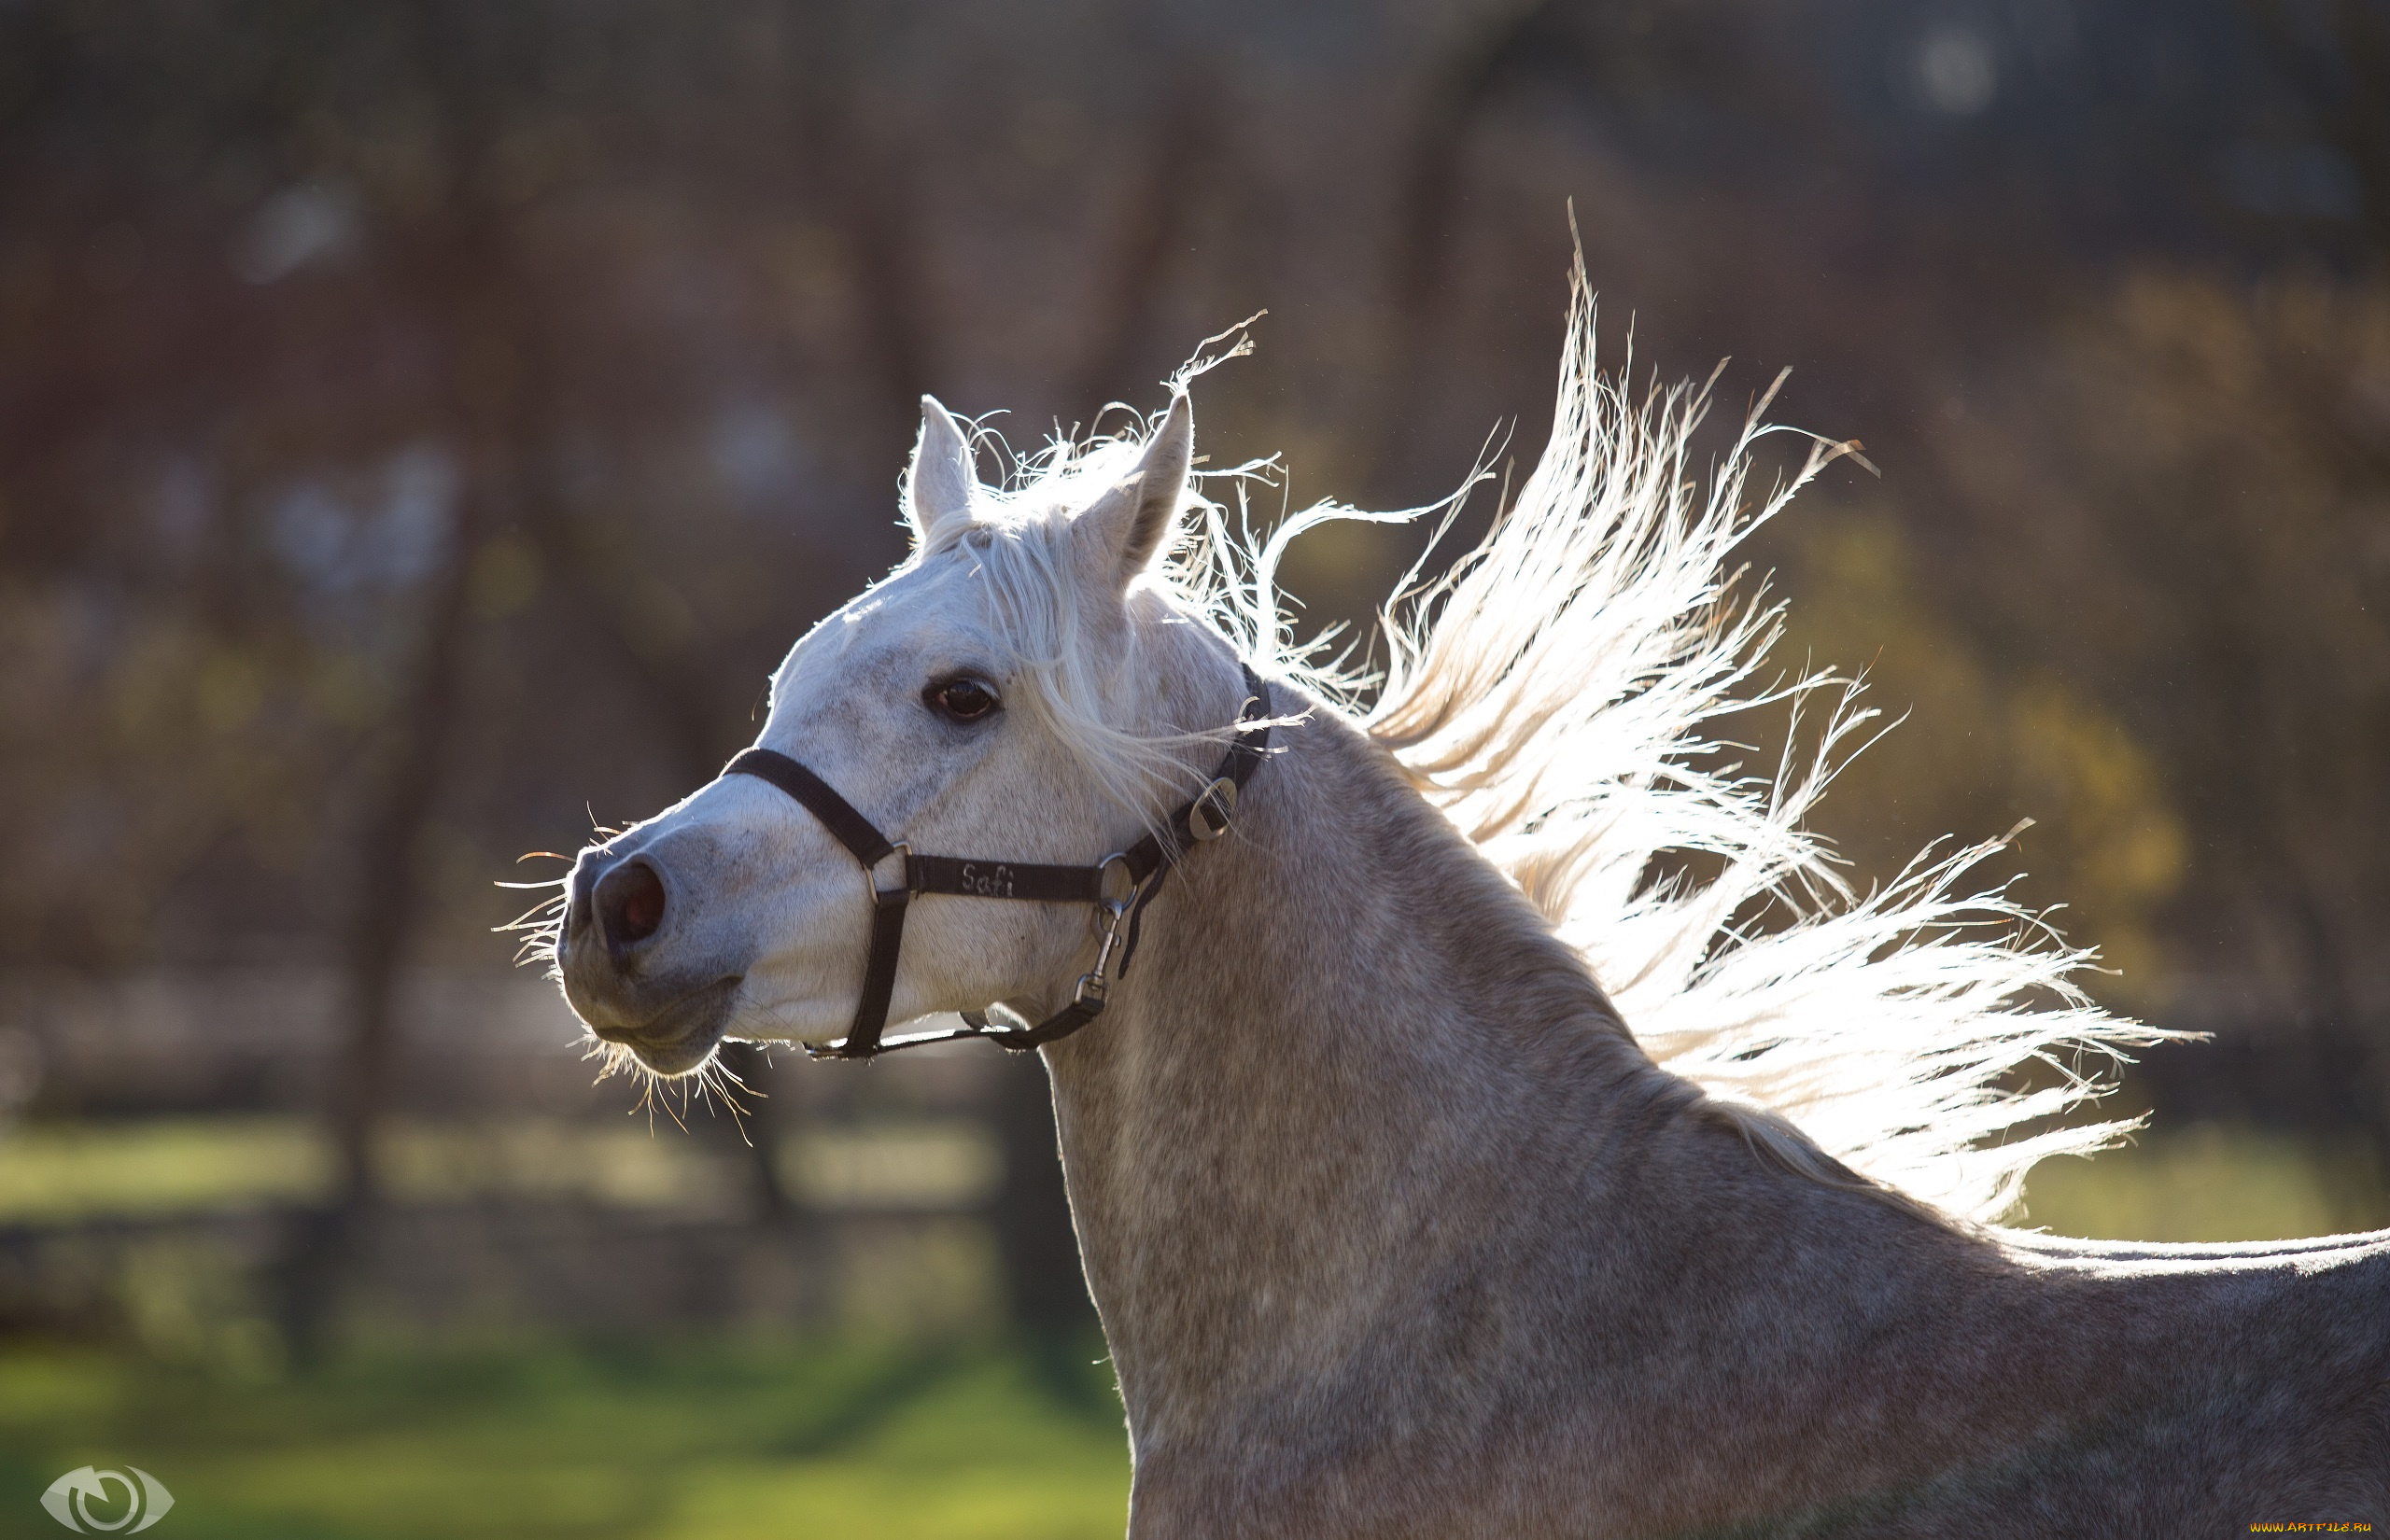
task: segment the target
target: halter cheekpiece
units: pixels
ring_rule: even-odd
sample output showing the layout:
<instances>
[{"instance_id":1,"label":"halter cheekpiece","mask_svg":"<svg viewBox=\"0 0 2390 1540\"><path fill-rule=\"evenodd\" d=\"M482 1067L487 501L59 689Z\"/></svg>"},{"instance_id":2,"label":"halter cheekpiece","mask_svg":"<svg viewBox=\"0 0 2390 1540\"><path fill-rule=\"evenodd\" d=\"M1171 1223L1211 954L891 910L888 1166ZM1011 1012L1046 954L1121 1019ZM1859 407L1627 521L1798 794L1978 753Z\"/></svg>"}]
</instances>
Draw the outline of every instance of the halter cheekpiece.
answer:
<instances>
[{"instance_id":1,"label":"halter cheekpiece","mask_svg":"<svg viewBox=\"0 0 2390 1540\"><path fill-rule=\"evenodd\" d=\"M1249 665L1242 665L1246 695L1234 736L1212 780L1156 833L1089 867L913 854L908 843L889 838L807 766L772 749L752 749L734 757L722 774L751 775L770 783L804 805L861 864L873 907L869 951L857 1012L846 1038L805 1051L813 1057L867 1059L881 1053L942 1042L981 1038L1009 1050L1026 1051L1067 1036L1102 1015L1112 977L1124 974L1134 951L1144 909L1187 851L1229 831L1241 791L1262 763L1270 738L1268 688ZM965 1028L883 1039L909 902L923 893L1092 905L1101 942L1095 964L1077 980L1069 1004L1035 1026L1001 1006L964 1015ZM880 887L879 868L901 856L901 882Z\"/></svg>"}]
</instances>

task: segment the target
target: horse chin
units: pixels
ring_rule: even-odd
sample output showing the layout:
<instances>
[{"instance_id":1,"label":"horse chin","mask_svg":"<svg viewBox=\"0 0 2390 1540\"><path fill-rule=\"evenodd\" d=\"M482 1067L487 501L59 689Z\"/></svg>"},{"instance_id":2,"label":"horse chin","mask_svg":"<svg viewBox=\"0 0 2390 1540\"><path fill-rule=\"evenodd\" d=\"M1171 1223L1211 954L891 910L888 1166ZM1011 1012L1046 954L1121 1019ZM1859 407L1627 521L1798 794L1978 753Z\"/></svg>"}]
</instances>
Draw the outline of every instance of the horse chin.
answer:
<instances>
[{"instance_id":1,"label":"horse chin","mask_svg":"<svg viewBox=\"0 0 2390 1540\"><path fill-rule=\"evenodd\" d=\"M674 1001L636 1029L593 1028L601 1038L629 1049L641 1065L653 1074L669 1078L695 1072L708 1063L730 1028L742 979L735 976L717 981Z\"/></svg>"},{"instance_id":2,"label":"horse chin","mask_svg":"<svg viewBox=\"0 0 2390 1540\"><path fill-rule=\"evenodd\" d=\"M666 1045L654 1045L637 1042L627 1044L634 1056L648 1071L659 1077L674 1078L701 1070L710 1059L723 1039L723 1033L718 1029L698 1033Z\"/></svg>"}]
</instances>

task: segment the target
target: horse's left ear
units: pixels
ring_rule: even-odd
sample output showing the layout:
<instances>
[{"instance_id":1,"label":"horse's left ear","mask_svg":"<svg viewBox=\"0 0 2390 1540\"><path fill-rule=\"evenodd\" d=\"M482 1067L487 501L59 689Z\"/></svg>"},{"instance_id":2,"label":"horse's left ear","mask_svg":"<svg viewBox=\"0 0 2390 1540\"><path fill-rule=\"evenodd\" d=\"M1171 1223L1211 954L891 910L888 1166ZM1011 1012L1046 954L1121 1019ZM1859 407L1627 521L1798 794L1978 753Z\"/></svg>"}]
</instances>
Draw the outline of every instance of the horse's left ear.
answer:
<instances>
[{"instance_id":1,"label":"horse's left ear","mask_svg":"<svg viewBox=\"0 0 2390 1540\"><path fill-rule=\"evenodd\" d=\"M1191 461L1192 416L1189 397L1183 390L1175 396L1164 420L1148 441L1136 470L1108 491L1081 516L1081 524L1109 555L1116 586L1124 587L1145 569L1167 539L1185 496Z\"/></svg>"}]
</instances>

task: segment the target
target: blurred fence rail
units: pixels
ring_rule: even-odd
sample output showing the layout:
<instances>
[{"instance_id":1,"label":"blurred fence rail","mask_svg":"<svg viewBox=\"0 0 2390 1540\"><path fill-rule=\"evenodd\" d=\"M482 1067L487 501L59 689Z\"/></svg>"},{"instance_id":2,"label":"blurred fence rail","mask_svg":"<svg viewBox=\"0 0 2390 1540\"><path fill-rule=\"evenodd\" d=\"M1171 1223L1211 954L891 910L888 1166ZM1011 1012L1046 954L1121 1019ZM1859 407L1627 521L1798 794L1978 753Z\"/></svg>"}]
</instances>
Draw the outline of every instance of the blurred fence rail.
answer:
<instances>
[{"instance_id":1,"label":"blurred fence rail","mask_svg":"<svg viewBox=\"0 0 2390 1540\"><path fill-rule=\"evenodd\" d=\"M21 972L0 979L0 1111L39 1117L317 1110L323 1106L343 1045L342 974L330 966L287 965L142 973L110 979ZM396 991L399 1045L386 1104L398 1115L617 1117L639 1102L637 1087L621 1079L596 1084L597 1066L579 1056L584 1035L550 982L537 976L418 970L401 974ZM913 1056L873 1084L897 1102L930 1109L972 1106L987 1096L986 1061L977 1055ZM828 1076L787 1076L773 1088L825 1111L851 1099L852 1087Z\"/></svg>"},{"instance_id":2,"label":"blurred fence rail","mask_svg":"<svg viewBox=\"0 0 2390 1540\"><path fill-rule=\"evenodd\" d=\"M388 1199L359 1243L347 1314L365 1330L590 1329L719 1324L963 1326L993 1318L1005 1305L995 1225L1009 1187L1002 1129L1007 1067L987 1051L934 1050L849 1073L750 1063L757 1096L743 1113L605 1080L576 1051L580 1031L544 980L422 972L402 978L389 1116L373 1134ZM0 1328L123 1330L170 1347L239 1358L271 1337L277 1271L339 1200L335 1140L322 1114L341 1048L338 974L327 968L253 967L104 979L19 975L0 981L0 1082L9 1107L0 1129Z\"/></svg>"}]
</instances>

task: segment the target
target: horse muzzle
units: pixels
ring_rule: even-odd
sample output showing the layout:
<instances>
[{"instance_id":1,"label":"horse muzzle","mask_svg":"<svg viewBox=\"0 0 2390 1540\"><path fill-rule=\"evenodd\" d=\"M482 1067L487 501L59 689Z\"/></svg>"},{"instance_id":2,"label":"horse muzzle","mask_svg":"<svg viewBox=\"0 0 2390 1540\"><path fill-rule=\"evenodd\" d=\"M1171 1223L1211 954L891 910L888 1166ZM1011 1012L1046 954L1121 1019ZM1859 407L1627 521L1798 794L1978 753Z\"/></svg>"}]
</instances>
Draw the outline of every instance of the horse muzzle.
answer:
<instances>
[{"instance_id":1,"label":"horse muzzle","mask_svg":"<svg viewBox=\"0 0 2390 1540\"><path fill-rule=\"evenodd\" d=\"M734 1013L745 970L708 956L691 957L684 903L659 851L594 847L581 852L569 885L569 908L557 941L556 962L567 999L582 1020L601 1039L629 1047L651 1071L670 1076L702 1066L721 1041Z\"/></svg>"}]
</instances>

